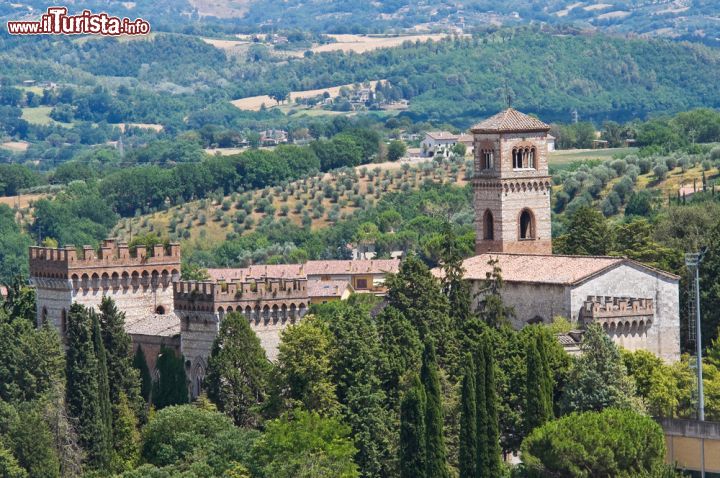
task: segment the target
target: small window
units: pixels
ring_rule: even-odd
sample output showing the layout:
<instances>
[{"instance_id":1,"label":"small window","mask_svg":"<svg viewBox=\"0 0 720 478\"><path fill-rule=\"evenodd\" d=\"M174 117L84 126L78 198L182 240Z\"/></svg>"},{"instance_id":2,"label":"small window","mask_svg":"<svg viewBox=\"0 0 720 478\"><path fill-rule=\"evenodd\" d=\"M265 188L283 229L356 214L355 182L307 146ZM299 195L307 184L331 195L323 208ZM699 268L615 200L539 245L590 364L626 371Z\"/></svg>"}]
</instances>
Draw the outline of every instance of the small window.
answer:
<instances>
[{"instance_id":1,"label":"small window","mask_svg":"<svg viewBox=\"0 0 720 478\"><path fill-rule=\"evenodd\" d=\"M367 279L363 278L358 278L356 281L356 288L359 289L367 289L368 287Z\"/></svg>"},{"instance_id":2,"label":"small window","mask_svg":"<svg viewBox=\"0 0 720 478\"><path fill-rule=\"evenodd\" d=\"M485 170L494 168L494 162L493 151L488 149L481 150L481 169Z\"/></svg>"},{"instance_id":3,"label":"small window","mask_svg":"<svg viewBox=\"0 0 720 478\"><path fill-rule=\"evenodd\" d=\"M156 307L156 314L161 315L165 315L166 312L164 306L160 305Z\"/></svg>"}]
</instances>

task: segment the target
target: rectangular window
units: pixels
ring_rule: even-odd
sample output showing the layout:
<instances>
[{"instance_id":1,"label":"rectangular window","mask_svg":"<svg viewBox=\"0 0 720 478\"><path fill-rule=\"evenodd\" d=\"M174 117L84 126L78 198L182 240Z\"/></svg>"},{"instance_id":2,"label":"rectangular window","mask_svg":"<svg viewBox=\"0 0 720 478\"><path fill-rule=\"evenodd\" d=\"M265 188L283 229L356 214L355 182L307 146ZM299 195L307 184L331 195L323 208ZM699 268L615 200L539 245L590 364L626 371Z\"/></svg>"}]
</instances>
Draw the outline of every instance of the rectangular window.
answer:
<instances>
[{"instance_id":1,"label":"rectangular window","mask_svg":"<svg viewBox=\"0 0 720 478\"><path fill-rule=\"evenodd\" d=\"M367 283L367 279L363 278L357 278L356 281L355 288L358 289L367 289L368 287Z\"/></svg>"}]
</instances>

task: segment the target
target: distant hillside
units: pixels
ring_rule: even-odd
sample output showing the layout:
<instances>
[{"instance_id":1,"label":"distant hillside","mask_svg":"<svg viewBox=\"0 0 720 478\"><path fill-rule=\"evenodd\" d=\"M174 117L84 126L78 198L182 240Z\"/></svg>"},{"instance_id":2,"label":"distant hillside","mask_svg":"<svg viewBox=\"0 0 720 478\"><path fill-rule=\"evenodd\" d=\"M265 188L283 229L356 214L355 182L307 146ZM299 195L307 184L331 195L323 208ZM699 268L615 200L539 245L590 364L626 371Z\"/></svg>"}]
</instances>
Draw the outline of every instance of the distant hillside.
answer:
<instances>
[{"instance_id":1,"label":"distant hillside","mask_svg":"<svg viewBox=\"0 0 720 478\"><path fill-rule=\"evenodd\" d=\"M200 33L198 22L216 29L247 32L300 29L329 33L379 33L394 29L423 31L457 29L489 28L541 23L581 30L593 30L695 40L713 44L719 41L718 3L709 1L671 0L604 0L600 1L550 0L540 2L531 0L388 0L373 2L342 0L140 0L124 2L112 2L105 0L82 0L68 3L70 8L106 11L119 16L142 17L150 21L156 31L187 31L194 28ZM0 19L16 19L23 16L30 16L56 3L45 0L18 0L0 4Z\"/></svg>"}]
</instances>

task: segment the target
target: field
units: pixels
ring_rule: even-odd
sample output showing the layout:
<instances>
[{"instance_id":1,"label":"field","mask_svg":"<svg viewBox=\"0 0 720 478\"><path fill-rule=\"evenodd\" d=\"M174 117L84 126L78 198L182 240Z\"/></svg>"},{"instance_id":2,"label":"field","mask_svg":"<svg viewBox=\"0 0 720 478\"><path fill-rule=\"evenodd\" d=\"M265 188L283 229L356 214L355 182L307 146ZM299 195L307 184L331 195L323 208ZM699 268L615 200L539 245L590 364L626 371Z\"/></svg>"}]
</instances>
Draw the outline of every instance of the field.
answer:
<instances>
[{"instance_id":1,"label":"field","mask_svg":"<svg viewBox=\"0 0 720 478\"><path fill-rule=\"evenodd\" d=\"M39 107L30 107L22 108L22 118L32 124L45 125L53 123L56 123L49 115L53 107L44 106Z\"/></svg>"},{"instance_id":2,"label":"field","mask_svg":"<svg viewBox=\"0 0 720 478\"><path fill-rule=\"evenodd\" d=\"M416 42L437 41L448 36L444 34L401 35L395 36L376 36L344 34L327 35L334 38L336 42L317 46L312 48L313 52L318 53L336 51L363 53L382 48L388 48L397 47L408 41Z\"/></svg>"},{"instance_id":3,"label":"field","mask_svg":"<svg viewBox=\"0 0 720 478\"><path fill-rule=\"evenodd\" d=\"M23 141L9 141L1 144L0 143L0 147L14 152L25 152L28 148L30 143Z\"/></svg>"},{"instance_id":4,"label":"field","mask_svg":"<svg viewBox=\"0 0 720 478\"><path fill-rule=\"evenodd\" d=\"M234 106L242 110L259 111L264 103L265 107L270 107L278 105L277 101L265 94L260 96L248 97L230 101ZM344 87L352 88L354 84L346 84L332 87L310 90L290 92L289 101L299 98L311 98L317 96L322 95L326 92L332 97L337 97L340 93L340 89ZM378 81L369 82L374 89Z\"/></svg>"},{"instance_id":5,"label":"field","mask_svg":"<svg viewBox=\"0 0 720 478\"><path fill-rule=\"evenodd\" d=\"M557 166L566 165L577 161L594 160L604 160L611 159L616 155L625 155L637 152L638 148L617 148L595 149L581 149L559 150L550 152L549 163L552 166Z\"/></svg>"},{"instance_id":6,"label":"field","mask_svg":"<svg viewBox=\"0 0 720 478\"><path fill-rule=\"evenodd\" d=\"M278 186L242 193L235 193L220 199L204 199L173 207L168 210L136 218L121 220L114 232L115 236L127 239L131 236L151 232L175 240L182 239L184 243L195 240L211 243L223 242L230 233L245 233L253 231L259 222L271 214L277 219L286 218L298 225L302 224L303 215L309 214L311 218L311 229L316 230L348 217L366 204L373 204L387 193L416 189L426 180L463 186L467 183L465 176L465 160L437 162L424 158L404 162L369 164L346 171L336 171L292 182L283 187Z\"/></svg>"}]
</instances>

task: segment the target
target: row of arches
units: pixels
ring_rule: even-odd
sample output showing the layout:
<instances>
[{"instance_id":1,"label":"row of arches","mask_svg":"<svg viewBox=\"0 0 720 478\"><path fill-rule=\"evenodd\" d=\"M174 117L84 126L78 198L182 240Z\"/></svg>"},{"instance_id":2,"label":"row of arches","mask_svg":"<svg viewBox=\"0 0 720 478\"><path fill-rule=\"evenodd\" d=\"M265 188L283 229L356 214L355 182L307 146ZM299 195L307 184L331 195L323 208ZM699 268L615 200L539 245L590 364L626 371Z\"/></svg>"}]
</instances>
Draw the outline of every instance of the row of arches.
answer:
<instances>
[{"instance_id":1,"label":"row of arches","mask_svg":"<svg viewBox=\"0 0 720 478\"><path fill-rule=\"evenodd\" d=\"M620 335L627 335L631 336L644 333L652 324L652 320L650 318L637 320L629 320L605 321L602 325L604 331L609 334Z\"/></svg>"},{"instance_id":2,"label":"row of arches","mask_svg":"<svg viewBox=\"0 0 720 478\"><path fill-rule=\"evenodd\" d=\"M535 219L534 215L530 209L525 208L520 213L518 219L518 240L531 240L536 238L536 232ZM482 234L483 240L490 241L495 240L494 227L494 218L492 210L488 209L483 213L482 230Z\"/></svg>"},{"instance_id":3,"label":"row of arches","mask_svg":"<svg viewBox=\"0 0 720 478\"><path fill-rule=\"evenodd\" d=\"M222 320L225 315L235 311L241 313L250 321L254 321L263 320L267 321L272 320L274 321L301 318L307 311L307 305L303 303L296 304L294 303L286 304L284 303L280 305L276 304L271 307L266 303L261 309L259 304L252 307L248 305L245 307L240 306L235 309L230 305L226 308L220 307L217 310L218 317Z\"/></svg>"},{"instance_id":4,"label":"row of arches","mask_svg":"<svg viewBox=\"0 0 720 478\"><path fill-rule=\"evenodd\" d=\"M90 276L86 272L81 275L75 274L70 277L73 289L100 289L136 288L161 287L166 288L174 281L179 280L180 274L176 269L168 270L164 269L160 271L156 270L149 272L146 269L141 272L135 271L131 273L125 271L120 274L114 271L111 275L106 272L101 275L94 273Z\"/></svg>"},{"instance_id":5,"label":"row of arches","mask_svg":"<svg viewBox=\"0 0 720 478\"><path fill-rule=\"evenodd\" d=\"M533 146L527 146L523 147L515 147L512 151L512 159L513 169L536 169L536 148Z\"/></svg>"}]
</instances>

